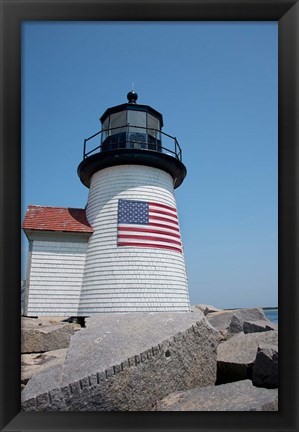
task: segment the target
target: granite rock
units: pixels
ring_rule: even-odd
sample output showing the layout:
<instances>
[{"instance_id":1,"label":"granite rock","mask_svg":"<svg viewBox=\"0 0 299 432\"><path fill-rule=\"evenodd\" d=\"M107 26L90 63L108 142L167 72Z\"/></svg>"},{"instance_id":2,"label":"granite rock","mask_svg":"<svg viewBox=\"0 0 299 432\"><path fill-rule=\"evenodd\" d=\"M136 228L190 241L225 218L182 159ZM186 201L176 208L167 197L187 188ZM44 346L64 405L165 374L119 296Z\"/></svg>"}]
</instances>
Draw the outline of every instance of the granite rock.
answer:
<instances>
[{"instance_id":1,"label":"granite rock","mask_svg":"<svg viewBox=\"0 0 299 432\"><path fill-rule=\"evenodd\" d=\"M216 365L219 334L208 322L202 313L193 313L152 313L108 314L94 315L86 320L86 327L72 336L65 363L34 376L28 383L22 393L22 410L53 410L53 400L55 400L55 410L68 411L78 410L83 411L149 411L154 403L168 394L175 391L214 384L216 379Z\"/></svg>"},{"instance_id":2,"label":"granite rock","mask_svg":"<svg viewBox=\"0 0 299 432\"><path fill-rule=\"evenodd\" d=\"M191 308L192 312L193 310L194 312L198 310L204 313L204 315L207 315L209 313L214 312L218 312L223 310L214 306L205 304L196 304L198 305L193 305Z\"/></svg>"},{"instance_id":3,"label":"granite rock","mask_svg":"<svg viewBox=\"0 0 299 432\"><path fill-rule=\"evenodd\" d=\"M241 320L235 315L233 315L227 331L227 338L231 337L238 333L243 332L243 324Z\"/></svg>"},{"instance_id":4,"label":"granite rock","mask_svg":"<svg viewBox=\"0 0 299 432\"><path fill-rule=\"evenodd\" d=\"M237 382L215 386L210 386L202 388L196 388L181 392L172 393L156 403L153 410L158 411L278 411L278 391L254 387L249 379Z\"/></svg>"},{"instance_id":5,"label":"granite rock","mask_svg":"<svg viewBox=\"0 0 299 432\"><path fill-rule=\"evenodd\" d=\"M242 309L230 310L225 310L217 312L210 313L206 316L211 325L217 329L222 335L223 339L227 339L239 332L244 332L244 323L245 327L246 333L253 332L266 331L276 329L274 325L265 315L262 308L246 308Z\"/></svg>"},{"instance_id":6,"label":"granite rock","mask_svg":"<svg viewBox=\"0 0 299 432\"><path fill-rule=\"evenodd\" d=\"M77 324L72 324L65 322L52 319L40 319L26 318L22 317L21 326L21 354L32 353L39 353L48 351L52 351L68 347L71 337L76 331L81 329L81 326Z\"/></svg>"},{"instance_id":7,"label":"granite rock","mask_svg":"<svg viewBox=\"0 0 299 432\"><path fill-rule=\"evenodd\" d=\"M233 316L237 317L242 323L247 320L254 321L260 320L264 320L270 322L265 315L262 308L242 308L244 309L227 310L223 310L218 312L208 313L207 318L211 325L219 330L223 330L228 329L231 322Z\"/></svg>"},{"instance_id":8,"label":"granite rock","mask_svg":"<svg viewBox=\"0 0 299 432\"><path fill-rule=\"evenodd\" d=\"M278 347L273 345L261 344L258 349L255 361L253 367L253 371L252 380L254 385L259 387L274 388L278 388Z\"/></svg>"},{"instance_id":9,"label":"granite rock","mask_svg":"<svg viewBox=\"0 0 299 432\"><path fill-rule=\"evenodd\" d=\"M35 375L47 369L58 365L62 365L66 359L67 348L41 353L27 354L21 354L21 383L25 384Z\"/></svg>"},{"instance_id":10,"label":"granite rock","mask_svg":"<svg viewBox=\"0 0 299 432\"><path fill-rule=\"evenodd\" d=\"M270 332L253 333L243 334L245 333L240 333L225 341L219 344L217 352L217 383L220 384L244 379L252 377L252 368L255 361L259 344L265 344L278 345L278 331L268 331Z\"/></svg>"},{"instance_id":11,"label":"granite rock","mask_svg":"<svg viewBox=\"0 0 299 432\"><path fill-rule=\"evenodd\" d=\"M277 329L277 326L276 326L272 323L265 320L258 320L254 321L246 320L243 323L243 329L244 333L251 333L267 331L273 330Z\"/></svg>"}]
</instances>

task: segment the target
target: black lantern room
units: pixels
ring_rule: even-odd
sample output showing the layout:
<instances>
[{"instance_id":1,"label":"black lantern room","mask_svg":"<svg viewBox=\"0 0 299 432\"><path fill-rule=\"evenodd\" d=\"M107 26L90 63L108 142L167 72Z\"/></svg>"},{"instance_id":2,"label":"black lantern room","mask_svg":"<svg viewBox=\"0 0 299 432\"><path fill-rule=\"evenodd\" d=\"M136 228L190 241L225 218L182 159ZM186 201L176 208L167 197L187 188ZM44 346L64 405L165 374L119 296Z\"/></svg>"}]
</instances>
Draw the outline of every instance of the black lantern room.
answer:
<instances>
[{"instance_id":1,"label":"black lantern room","mask_svg":"<svg viewBox=\"0 0 299 432\"><path fill-rule=\"evenodd\" d=\"M102 126L102 151L124 148L144 149L148 150L161 151L161 131L163 124L163 119L161 114L149 106L145 105L140 105L136 103L138 96L133 90L127 94L128 103L109 108L105 112L100 119Z\"/></svg>"},{"instance_id":2,"label":"black lantern room","mask_svg":"<svg viewBox=\"0 0 299 432\"><path fill-rule=\"evenodd\" d=\"M84 140L83 160L78 167L78 174L83 184L88 187L90 186L90 178L98 170L112 166L126 164L134 164L150 166L162 169L172 175L174 182L174 188L178 187L183 181L186 175L186 168L182 162L182 152L180 147L176 138L162 132L163 122L163 118L161 114L150 106L146 105L137 104L138 94L134 91L130 91L127 95L128 102L123 104L108 108L103 114L100 119L102 127L101 131Z\"/></svg>"}]
</instances>

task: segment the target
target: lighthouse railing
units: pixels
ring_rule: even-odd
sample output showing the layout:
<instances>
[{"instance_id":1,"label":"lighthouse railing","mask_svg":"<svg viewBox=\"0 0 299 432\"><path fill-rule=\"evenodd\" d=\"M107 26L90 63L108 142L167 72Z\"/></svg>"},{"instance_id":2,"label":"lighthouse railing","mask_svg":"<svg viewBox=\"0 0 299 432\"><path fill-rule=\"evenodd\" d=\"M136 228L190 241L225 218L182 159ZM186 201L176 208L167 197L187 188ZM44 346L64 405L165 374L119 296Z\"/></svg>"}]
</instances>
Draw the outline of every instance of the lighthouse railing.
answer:
<instances>
[{"instance_id":1,"label":"lighthouse railing","mask_svg":"<svg viewBox=\"0 0 299 432\"><path fill-rule=\"evenodd\" d=\"M84 140L83 153L83 159L97 152L103 152L109 150L130 149L128 148L139 149L147 151L154 151L171 155L181 161L182 161L182 151L176 137L170 135L157 129L127 124L128 125L119 126L114 128L104 129L92 135ZM101 143L95 147L88 151L87 150L87 142L100 135L101 135ZM167 143L166 146L162 145L162 136L167 138L172 143L169 147ZM134 140L130 137L135 133ZM112 137L117 137L117 140L114 141ZM122 133L117 133L118 129ZM140 129L140 133L135 131ZM102 139L103 135L106 139Z\"/></svg>"}]
</instances>

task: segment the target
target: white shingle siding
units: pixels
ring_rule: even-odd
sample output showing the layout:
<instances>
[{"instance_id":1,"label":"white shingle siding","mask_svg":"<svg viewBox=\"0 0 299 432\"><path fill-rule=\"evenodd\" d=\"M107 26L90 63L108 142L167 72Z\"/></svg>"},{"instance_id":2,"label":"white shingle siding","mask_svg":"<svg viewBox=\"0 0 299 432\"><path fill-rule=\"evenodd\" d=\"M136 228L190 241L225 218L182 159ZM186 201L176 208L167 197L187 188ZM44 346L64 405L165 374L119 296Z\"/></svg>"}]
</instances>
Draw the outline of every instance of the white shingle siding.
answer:
<instances>
[{"instance_id":1,"label":"white shingle siding","mask_svg":"<svg viewBox=\"0 0 299 432\"><path fill-rule=\"evenodd\" d=\"M79 299L85 258L87 246L87 238L83 241L78 241L69 238L71 234L65 234L65 238L61 241L54 237L52 241L41 239L41 233L38 240L31 240L31 251L29 258L30 277L28 282L27 291L27 304L25 308L25 314L29 316L77 316Z\"/></svg>"},{"instance_id":2,"label":"white shingle siding","mask_svg":"<svg viewBox=\"0 0 299 432\"><path fill-rule=\"evenodd\" d=\"M176 207L172 177L162 170L150 167L134 165L122 165L104 169L94 174L92 178L86 212L88 221L94 230L89 242L85 264L83 280L78 313L83 316L101 312L158 311L189 311L190 307L186 272L185 268L184 255L175 251L165 249L134 247L117 247L117 215L119 199L151 201Z\"/></svg>"}]
</instances>

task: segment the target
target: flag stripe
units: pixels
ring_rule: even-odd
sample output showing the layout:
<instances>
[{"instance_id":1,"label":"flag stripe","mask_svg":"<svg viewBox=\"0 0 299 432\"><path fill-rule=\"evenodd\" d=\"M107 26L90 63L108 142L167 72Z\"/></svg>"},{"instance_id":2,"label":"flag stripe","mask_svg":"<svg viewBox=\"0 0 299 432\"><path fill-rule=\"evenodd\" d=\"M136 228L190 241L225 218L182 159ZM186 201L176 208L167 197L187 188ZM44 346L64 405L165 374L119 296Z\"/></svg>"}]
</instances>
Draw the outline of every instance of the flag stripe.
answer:
<instances>
[{"instance_id":1,"label":"flag stripe","mask_svg":"<svg viewBox=\"0 0 299 432\"><path fill-rule=\"evenodd\" d=\"M119 234L118 238L132 239L148 240L153 241L170 243L181 246L181 242L173 239L163 238L165 237L148 236L134 235L130 234L126 235L122 234Z\"/></svg>"},{"instance_id":2,"label":"flag stripe","mask_svg":"<svg viewBox=\"0 0 299 432\"><path fill-rule=\"evenodd\" d=\"M180 239L180 235L175 233L169 232L164 229L162 232L162 230L154 229L139 228L135 227L134 228L126 226L119 226L119 231L124 232L139 232L156 234L160 234L160 236L163 232L166 235Z\"/></svg>"},{"instance_id":3,"label":"flag stripe","mask_svg":"<svg viewBox=\"0 0 299 432\"><path fill-rule=\"evenodd\" d=\"M160 214L168 216L177 220L178 219L176 214L166 211L162 210L159 210L155 208L153 208L150 206L149 210L149 214L155 213L156 214Z\"/></svg>"},{"instance_id":4,"label":"flag stripe","mask_svg":"<svg viewBox=\"0 0 299 432\"><path fill-rule=\"evenodd\" d=\"M166 239L157 240L153 240L149 237L150 238L142 239L138 239L140 238L135 239L127 238L124 240L125 239L118 240L118 242L122 242L125 241L129 243L137 243L141 245L144 244L149 244L147 243L162 245L170 245L169 242L163 241ZM172 246L177 247L182 245L173 244Z\"/></svg>"},{"instance_id":5,"label":"flag stripe","mask_svg":"<svg viewBox=\"0 0 299 432\"><path fill-rule=\"evenodd\" d=\"M166 245L153 244L149 243L145 243L141 245L138 243L123 242L119 242L118 245L119 246L124 246L147 247L158 248L162 248L177 251L181 253L183 251L179 248Z\"/></svg>"},{"instance_id":6,"label":"flag stripe","mask_svg":"<svg viewBox=\"0 0 299 432\"><path fill-rule=\"evenodd\" d=\"M163 204L151 202L149 202L150 207L151 206L154 206L164 208L168 210L176 212L176 209L173 207Z\"/></svg>"},{"instance_id":7,"label":"flag stripe","mask_svg":"<svg viewBox=\"0 0 299 432\"><path fill-rule=\"evenodd\" d=\"M179 228L170 226L168 223L168 225L164 225L159 223L157 223L152 222L148 224L148 226L152 226L157 227L165 228L173 230L177 232L179 232Z\"/></svg>"},{"instance_id":8,"label":"flag stripe","mask_svg":"<svg viewBox=\"0 0 299 432\"><path fill-rule=\"evenodd\" d=\"M161 221L170 222L176 225L178 225L178 222L170 220L170 219L163 217L156 216L150 215L150 221L152 220L156 221L154 220Z\"/></svg>"},{"instance_id":9,"label":"flag stripe","mask_svg":"<svg viewBox=\"0 0 299 432\"><path fill-rule=\"evenodd\" d=\"M169 236L165 234L160 234L158 235L153 233L149 233L131 232L121 231L123 232L119 232L119 234L118 238L133 238L132 236L134 236L134 238L140 238L148 239L152 241L156 240L154 239L157 239L157 241L173 242L174 244L178 241L181 246L181 242L180 239Z\"/></svg>"},{"instance_id":10,"label":"flag stripe","mask_svg":"<svg viewBox=\"0 0 299 432\"><path fill-rule=\"evenodd\" d=\"M178 222L178 221L177 217L167 215L158 213L158 212L149 211L149 218L154 217L160 217L162 218L170 221L177 224Z\"/></svg>"},{"instance_id":11,"label":"flag stripe","mask_svg":"<svg viewBox=\"0 0 299 432\"><path fill-rule=\"evenodd\" d=\"M160 220L158 221L149 219L149 223L146 225L155 225L166 228L171 228L171 229L179 231L179 228L177 223L173 223L169 221L164 221Z\"/></svg>"},{"instance_id":12,"label":"flag stripe","mask_svg":"<svg viewBox=\"0 0 299 432\"><path fill-rule=\"evenodd\" d=\"M161 232L165 231L166 232L177 234L179 234L179 228L176 226L170 226L170 224L160 223L162 224L156 223L149 223L145 225L137 224L127 224L121 223L123 224L119 224L118 227L127 228L125 227L132 228L138 228L143 229L144 226L146 230L147 229L151 229L151 228L159 230Z\"/></svg>"}]
</instances>

